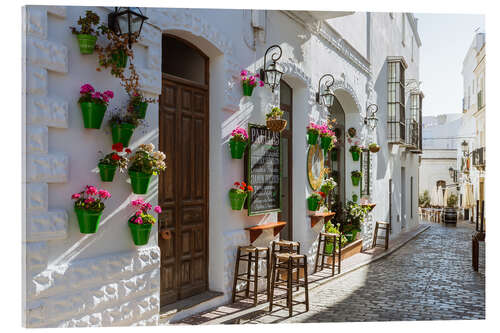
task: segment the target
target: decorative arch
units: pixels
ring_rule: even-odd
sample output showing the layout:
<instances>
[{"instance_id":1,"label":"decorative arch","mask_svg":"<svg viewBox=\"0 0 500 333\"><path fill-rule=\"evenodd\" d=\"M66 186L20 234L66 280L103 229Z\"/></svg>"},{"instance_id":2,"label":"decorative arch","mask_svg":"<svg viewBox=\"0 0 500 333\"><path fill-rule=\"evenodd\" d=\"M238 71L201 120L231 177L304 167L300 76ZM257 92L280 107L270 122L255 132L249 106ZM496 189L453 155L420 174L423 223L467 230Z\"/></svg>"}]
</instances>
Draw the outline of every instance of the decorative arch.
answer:
<instances>
[{"instance_id":1,"label":"decorative arch","mask_svg":"<svg viewBox=\"0 0 500 333\"><path fill-rule=\"evenodd\" d=\"M283 72L285 81L287 78L287 76L291 76L297 79L299 79L308 90L309 94L308 101L309 106L315 104L315 93L311 77L307 75L301 66L296 63L292 62L280 62L280 67Z\"/></svg>"},{"instance_id":2,"label":"decorative arch","mask_svg":"<svg viewBox=\"0 0 500 333\"><path fill-rule=\"evenodd\" d=\"M344 92L349 95L356 106L356 108L360 114L363 109L356 93L352 86L344 79L345 80L339 80L335 81L332 87L334 91L336 91L340 90ZM346 111L348 110L345 110L345 106L343 106L345 112ZM342 102L341 99L340 102Z\"/></svg>"}]
</instances>

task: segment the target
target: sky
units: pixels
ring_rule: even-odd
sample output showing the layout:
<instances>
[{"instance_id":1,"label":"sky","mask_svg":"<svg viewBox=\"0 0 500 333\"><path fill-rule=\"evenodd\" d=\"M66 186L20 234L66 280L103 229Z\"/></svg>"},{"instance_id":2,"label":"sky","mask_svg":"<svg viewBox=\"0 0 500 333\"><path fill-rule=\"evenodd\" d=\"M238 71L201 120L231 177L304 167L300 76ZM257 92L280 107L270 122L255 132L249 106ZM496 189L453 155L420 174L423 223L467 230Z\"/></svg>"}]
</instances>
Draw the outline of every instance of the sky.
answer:
<instances>
[{"instance_id":1,"label":"sky","mask_svg":"<svg viewBox=\"0 0 500 333\"><path fill-rule=\"evenodd\" d=\"M418 21L418 28L422 44L420 51L420 74L421 88L425 96L423 101L422 110L424 116L431 116L448 113L462 113L463 79L461 74L463 61L472 41L476 29L479 28L478 32L485 32L485 21L483 15L454 14L414 14ZM488 34L486 34L486 43L488 40Z\"/></svg>"}]
</instances>

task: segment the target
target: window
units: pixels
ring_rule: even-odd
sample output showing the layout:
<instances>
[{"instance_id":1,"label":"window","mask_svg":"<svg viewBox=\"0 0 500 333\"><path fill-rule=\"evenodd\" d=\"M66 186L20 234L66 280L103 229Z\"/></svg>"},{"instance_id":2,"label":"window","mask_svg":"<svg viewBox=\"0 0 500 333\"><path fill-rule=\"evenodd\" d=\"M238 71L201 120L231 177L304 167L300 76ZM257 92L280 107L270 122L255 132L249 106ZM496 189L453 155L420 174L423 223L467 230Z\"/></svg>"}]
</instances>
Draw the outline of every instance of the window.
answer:
<instances>
[{"instance_id":1,"label":"window","mask_svg":"<svg viewBox=\"0 0 500 333\"><path fill-rule=\"evenodd\" d=\"M407 67L406 63L402 57L389 57L387 62L388 74L388 108L387 113L388 137L389 143L404 144L405 142L405 71Z\"/></svg>"},{"instance_id":2,"label":"window","mask_svg":"<svg viewBox=\"0 0 500 333\"><path fill-rule=\"evenodd\" d=\"M361 179L361 196L370 194L370 154L369 150L363 150L361 154L361 159L360 163L362 176Z\"/></svg>"},{"instance_id":3,"label":"window","mask_svg":"<svg viewBox=\"0 0 500 333\"><path fill-rule=\"evenodd\" d=\"M422 147L421 143L422 127L422 106L423 92L412 92L410 95L410 113L409 118L406 123L407 134L406 141L407 145L410 146L418 151L420 151Z\"/></svg>"}]
</instances>

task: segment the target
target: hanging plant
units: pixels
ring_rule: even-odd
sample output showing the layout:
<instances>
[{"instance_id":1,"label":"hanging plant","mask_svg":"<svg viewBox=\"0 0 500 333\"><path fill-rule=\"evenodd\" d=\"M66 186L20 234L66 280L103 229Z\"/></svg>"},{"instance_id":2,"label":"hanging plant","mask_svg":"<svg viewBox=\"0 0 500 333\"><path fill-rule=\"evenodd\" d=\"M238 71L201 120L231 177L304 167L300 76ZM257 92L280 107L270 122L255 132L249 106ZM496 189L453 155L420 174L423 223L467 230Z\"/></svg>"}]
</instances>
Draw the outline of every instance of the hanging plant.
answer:
<instances>
[{"instance_id":1,"label":"hanging plant","mask_svg":"<svg viewBox=\"0 0 500 333\"><path fill-rule=\"evenodd\" d=\"M126 148L124 152L123 145L124 144L118 143L112 145L113 152L106 155L99 160L98 167L99 168L101 181L106 182L112 182L117 168L119 168L120 172L124 172L127 168L128 160L127 155L131 153L131 149Z\"/></svg>"},{"instance_id":2,"label":"hanging plant","mask_svg":"<svg viewBox=\"0 0 500 333\"><path fill-rule=\"evenodd\" d=\"M138 119L145 119L148 106L148 104L156 103L159 101L152 98L147 98L140 92L139 87L139 76L135 70L135 66L130 62L129 71L129 76L122 75L120 84L123 86L129 96L129 101L127 107L127 109L130 113L135 114Z\"/></svg>"},{"instance_id":3,"label":"hanging plant","mask_svg":"<svg viewBox=\"0 0 500 333\"><path fill-rule=\"evenodd\" d=\"M243 156L245 150L248 143L248 135L245 129L242 128L238 126L231 133L231 138L229 141L230 146L231 156L234 159L241 159Z\"/></svg>"},{"instance_id":4,"label":"hanging plant","mask_svg":"<svg viewBox=\"0 0 500 333\"><path fill-rule=\"evenodd\" d=\"M267 113L266 116L266 125L268 129L274 132L280 132L284 130L286 128L287 122L285 119L281 119L281 115L282 116L284 112L278 107L273 107L271 111L272 112Z\"/></svg>"},{"instance_id":5,"label":"hanging plant","mask_svg":"<svg viewBox=\"0 0 500 333\"><path fill-rule=\"evenodd\" d=\"M99 31L93 29L93 26L99 24L100 18L97 14L87 9L85 17L79 17L77 24L80 25L80 30L74 27L70 27L73 34L77 35L80 51L81 54L92 54L95 48L97 39L99 35Z\"/></svg>"},{"instance_id":6,"label":"hanging plant","mask_svg":"<svg viewBox=\"0 0 500 333\"><path fill-rule=\"evenodd\" d=\"M380 150L380 146L378 144L374 143L370 143L368 146L368 148L372 153L376 153Z\"/></svg>"},{"instance_id":7,"label":"hanging plant","mask_svg":"<svg viewBox=\"0 0 500 333\"><path fill-rule=\"evenodd\" d=\"M157 222L153 215L149 214L148 211L152 209L158 214L162 212L161 207L159 206L152 207L151 203L147 203L141 198L131 201L131 206L137 209L135 213L128 219L128 223L131 233L132 238L135 245L140 246L145 245L148 243L152 226Z\"/></svg>"},{"instance_id":8,"label":"hanging plant","mask_svg":"<svg viewBox=\"0 0 500 333\"><path fill-rule=\"evenodd\" d=\"M319 125L315 124L314 122L310 122L310 123L307 127L307 137L308 135L307 143L310 145L316 145L317 143L320 132L320 130Z\"/></svg>"},{"instance_id":9,"label":"hanging plant","mask_svg":"<svg viewBox=\"0 0 500 333\"><path fill-rule=\"evenodd\" d=\"M71 199L75 200L74 209L78 220L80 232L84 234L92 234L97 232L102 213L105 208L103 201L111 197L110 193L104 189L98 190L95 186L87 185L84 190L71 196Z\"/></svg>"},{"instance_id":10,"label":"hanging plant","mask_svg":"<svg viewBox=\"0 0 500 333\"><path fill-rule=\"evenodd\" d=\"M259 84L259 88L260 87L264 86L264 82L260 79L260 75L258 74L253 75L248 72L247 70L243 69L240 74L241 80L242 81L243 93L244 96L251 96L253 92L253 89ZM259 79L259 83L258 82L257 84L257 79Z\"/></svg>"},{"instance_id":11,"label":"hanging plant","mask_svg":"<svg viewBox=\"0 0 500 333\"><path fill-rule=\"evenodd\" d=\"M114 97L114 93L112 91L108 90L101 93L96 91L91 85L87 83L81 86L80 91L80 97L78 102L81 108L83 119L84 124L84 128L93 129L100 129L104 115L110 100Z\"/></svg>"},{"instance_id":12,"label":"hanging plant","mask_svg":"<svg viewBox=\"0 0 500 333\"><path fill-rule=\"evenodd\" d=\"M251 185L247 185L243 180L240 184L240 182L236 182L233 184L233 188L229 190L229 197L231 205L232 210L242 210L245 201L248 195L248 193L253 191L253 187Z\"/></svg>"},{"instance_id":13,"label":"hanging plant","mask_svg":"<svg viewBox=\"0 0 500 333\"><path fill-rule=\"evenodd\" d=\"M334 132L329 129L327 125L321 125L320 128L321 148L326 152L333 148L337 141Z\"/></svg>"},{"instance_id":14,"label":"hanging plant","mask_svg":"<svg viewBox=\"0 0 500 333\"><path fill-rule=\"evenodd\" d=\"M112 114L110 118L109 123L112 133L112 140L113 144L120 143L125 147L128 147L129 145L135 129L140 123L140 122L135 113L128 112L124 112L120 109L116 108Z\"/></svg>"},{"instance_id":15,"label":"hanging plant","mask_svg":"<svg viewBox=\"0 0 500 333\"><path fill-rule=\"evenodd\" d=\"M141 144L133 156L129 158L129 162L128 173L130 177L133 193L140 194L146 194L148 190L149 184L152 176L156 175L165 170L166 166L165 161L165 153L158 151L154 151L154 145L150 143L151 144Z\"/></svg>"},{"instance_id":16,"label":"hanging plant","mask_svg":"<svg viewBox=\"0 0 500 333\"><path fill-rule=\"evenodd\" d=\"M337 184L334 179L330 177L331 178L326 178L320 188L320 191L326 194L327 196L330 192L334 191L333 190L337 185Z\"/></svg>"},{"instance_id":17,"label":"hanging plant","mask_svg":"<svg viewBox=\"0 0 500 333\"><path fill-rule=\"evenodd\" d=\"M357 170L355 170L351 172L351 178L353 186L359 186L359 183L362 176L361 172Z\"/></svg>"},{"instance_id":18,"label":"hanging plant","mask_svg":"<svg viewBox=\"0 0 500 333\"><path fill-rule=\"evenodd\" d=\"M352 145L349 150L350 151L352 155L353 161L359 161L360 155L362 151L361 147L360 147L356 145Z\"/></svg>"},{"instance_id":19,"label":"hanging plant","mask_svg":"<svg viewBox=\"0 0 500 333\"><path fill-rule=\"evenodd\" d=\"M129 43L129 34L124 34L118 35L106 26L102 25L98 27L102 34L106 36L109 41L109 43L105 46L96 45L96 50L99 56L99 67L96 71L101 71L101 68L111 68L110 72L112 75L121 79L124 77L124 70L127 66L128 58L133 59L134 55L132 49L128 47ZM138 33L130 34L130 42L135 43L138 37Z\"/></svg>"}]
</instances>

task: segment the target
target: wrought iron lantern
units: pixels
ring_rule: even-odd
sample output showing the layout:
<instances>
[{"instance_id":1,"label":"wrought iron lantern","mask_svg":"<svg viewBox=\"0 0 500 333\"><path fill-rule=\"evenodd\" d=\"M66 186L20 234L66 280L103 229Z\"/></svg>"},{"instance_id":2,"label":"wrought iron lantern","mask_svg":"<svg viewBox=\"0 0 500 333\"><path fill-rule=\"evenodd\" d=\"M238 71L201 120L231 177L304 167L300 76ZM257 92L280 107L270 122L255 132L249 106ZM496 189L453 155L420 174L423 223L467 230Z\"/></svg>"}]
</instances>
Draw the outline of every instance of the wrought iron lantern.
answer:
<instances>
[{"instance_id":1,"label":"wrought iron lantern","mask_svg":"<svg viewBox=\"0 0 500 333\"><path fill-rule=\"evenodd\" d=\"M281 57L282 53L282 48L278 45L271 45L266 51L264 57L264 65L260 72L260 76L262 80L263 78L264 83L270 86L273 93L275 89L279 86L281 78L283 72L278 69L277 62ZM266 66L266 60L268 52L273 49L278 49L271 56L272 63Z\"/></svg>"},{"instance_id":2,"label":"wrought iron lantern","mask_svg":"<svg viewBox=\"0 0 500 333\"><path fill-rule=\"evenodd\" d=\"M368 126L373 131L376 127L378 122L378 117L377 119L376 114L378 110L378 106L375 104L371 104L367 107L366 114L366 115L364 119L364 124Z\"/></svg>"},{"instance_id":3,"label":"wrought iron lantern","mask_svg":"<svg viewBox=\"0 0 500 333\"><path fill-rule=\"evenodd\" d=\"M140 36L141 31L144 21L148 19L148 17L144 16L141 10L137 7L115 7L115 11L109 14L108 15L108 26L115 34L120 35L128 34L128 38L129 48L131 48L132 40L132 35Z\"/></svg>"},{"instance_id":4,"label":"wrought iron lantern","mask_svg":"<svg viewBox=\"0 0 500 333\"><path fill-rule=\"evenodd\" d=\"M457 170L452 167L451 167L448 169L450 177L453 181L454 182L456 183L458 179L458 170Z\"/></svg>"},{"instance_id":5,"label":"wrought iron lantern","mask_svg":"<svg viewBox=\"0 0 500 333\"><path fill-rule=\"evenodd\" d=\"M464 157L468 157L470 155L469 150L469 145L467 141L465 140L464 140L461 145L462 149L462 152Z\"/></svg>"},{"instance_id":6,"label":"wrought iron lantern","mask_svg":"<svg viewBox=\"0 0 500 333\"><path fill-rule=\"evenodd\" d=\"M331 87L334 83L334 77L330 74L324 74L320 79L318 83L318 91L316 94L316 101L319 105L323 105L327 107L327 108L332 106L334 102L334 96L335 98L333 91L332 92ZM331 81L327 81L324 85L325 87L322 93L321 88L321 83L324 78L331 79Z\"/></svg>"}]
</instances>

